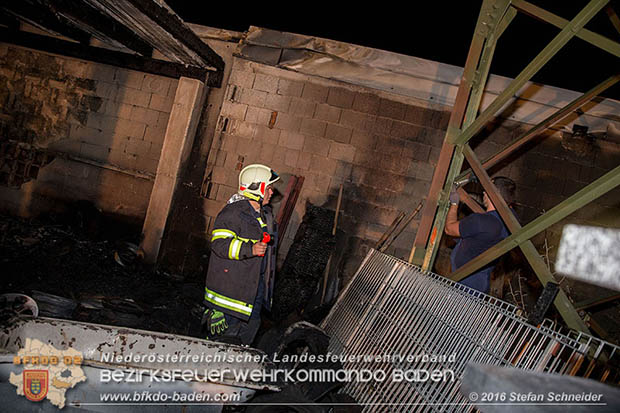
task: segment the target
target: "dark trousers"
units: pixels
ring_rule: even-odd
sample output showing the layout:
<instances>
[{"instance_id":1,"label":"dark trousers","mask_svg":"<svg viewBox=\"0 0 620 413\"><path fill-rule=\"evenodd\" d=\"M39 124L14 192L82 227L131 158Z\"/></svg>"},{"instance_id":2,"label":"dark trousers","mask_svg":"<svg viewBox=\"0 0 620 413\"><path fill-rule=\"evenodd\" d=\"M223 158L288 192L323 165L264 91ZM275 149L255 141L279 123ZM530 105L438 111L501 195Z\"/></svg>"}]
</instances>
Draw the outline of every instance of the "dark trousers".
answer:
<instances>
[{"instance_id":1,"label":"dark trousers","mask_svg":"<svg viewBox=\"0 0 620 413\"><path fill-rule=\"evenodd\" d=\"M224 332L224 337L236 337L245 345L251 345L259 329L261 321L260 315L265 291L265 286L263 276L261 276L259 283L255 300L253 304L253 309L249 320L245 321L225 313L225 317L229 328Z\"/></svg>"}]
</instances>

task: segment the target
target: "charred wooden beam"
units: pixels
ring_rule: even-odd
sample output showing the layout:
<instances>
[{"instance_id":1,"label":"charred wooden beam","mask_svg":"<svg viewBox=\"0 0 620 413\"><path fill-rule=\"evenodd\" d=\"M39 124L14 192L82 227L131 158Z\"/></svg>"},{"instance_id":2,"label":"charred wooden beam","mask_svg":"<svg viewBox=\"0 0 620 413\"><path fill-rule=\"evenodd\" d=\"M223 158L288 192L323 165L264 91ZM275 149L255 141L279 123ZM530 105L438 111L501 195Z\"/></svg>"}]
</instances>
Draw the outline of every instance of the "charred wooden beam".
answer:
<instances>
[{"instance_id":1,"label":"charred wooden beam","mask_svg":"<svg viewBox=\"0 0 620 413\"><path fill-rule=\"evenodd\" d=\"M206 68L191 66L115 51L63 40L52 37L25 32L6 29L0 29L0 41L3 42L46 52L125 68L174 78L185 77L197 79L205 81L210 73Z\"/></svg>"},{"instance_id":2,"label":"charred wooden beam","mask_svg":"<svg viewBox=\"0 0 620 413\"><path fill-rule=\"evenodd\" d=\"M0 8L0 26L2 26L12 30L19 30L20 24L20 20L13 14L4 9Z\"/></svg>"},{"instance_id":3,"label":"charred wooden beam","mask_svg":"<svg viewBox=\"0 0 620 413\"><path fill-rule=\"evenodd\" d=\"M16 1L12 2L3 2L1 8L8 14L14 16L20 20L47 31L70 38L81 43L89 44L90 38L90 34L74 26L69 25L62 17L56 15L48 9L30 1Z\"/></svg>"},{"instance_id":4,"label":"charred wooden beam","mask_svg":"<svg viewBox=\"0 0 620 413\"><path fill-rule=\"evenodd\" d=\"M174 13L168 8L152 0L126 0L128 2L162 27L187 47L196 53L210 65L220 71L224 70L224 62L222 58L205 43Z\"/></svg>"},{"instance_id":5,"label":"charred wooden beam","mask_svg":"<svg viewBox=\"0 0 620 413\"><path fill-rule=\"evenodd\" d=\"M107 15L88 4L83 2L77 8L74 2L63 0L46 0L46 4L56 13L66 17L72 24L86 26L86 31L93 31L93 35L97 37L103 36L103 41L108 41L110 39L146 57L151 57L153 50L150 44L141 39L136 33Z\"/></svg>"}]
</instances>

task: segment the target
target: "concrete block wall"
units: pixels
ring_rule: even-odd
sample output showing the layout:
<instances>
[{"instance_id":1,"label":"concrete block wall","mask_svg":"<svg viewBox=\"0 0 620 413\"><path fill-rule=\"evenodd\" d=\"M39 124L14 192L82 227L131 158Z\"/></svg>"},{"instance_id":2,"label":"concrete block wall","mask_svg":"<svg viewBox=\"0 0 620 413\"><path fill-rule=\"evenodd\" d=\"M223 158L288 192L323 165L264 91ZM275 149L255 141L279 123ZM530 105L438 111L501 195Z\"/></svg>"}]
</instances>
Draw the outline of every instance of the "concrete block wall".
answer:
<instances>
[{"instance_id":1,"label":"concrete block wall","mask_svg":"<svg viewBox=\"0 0 620 413\"><path fill-rule=\"evenodd\" d=\"M400 211L409 212L427 195L451 108L277 68L233 57L235 43L217 42L211 44L228 62L222 89L212 89L186 176L176 196L180 200L171 219L163 253L165 263L177 265L181 272L198 268L205 257L212 220L236 188L240 167L256 162L268 164L285 177L290 174L303 175L306 181L289 229L282 243L280 262L285 256L305 212L306 202L334 209L339 186L343 183L344 197L339 225L345 236L345 277L355 271L368 246L372 246ZM36 52L0 44L0 121L7 137L95 162L90 164L59 158L40 171L37 180L24 184L20 190L0 188L0 206L21 215L31 215L54 207L65 200L88 199L107 212L143 219L145 214L160 153L177 80ZM598 140L592 145L555 136L531 145L491 171L492 175L508 175L518 183L517 203L522 223L526 223L620 163L620 145ZM556 252L562 225L569 222L620 227L620 190L616 189L534 239L540 247L546 235L552 260ZM519 135L525 126L507 121L486 131L487 138L473 145L482 160ZM387 252L403 258L407 257L419 222L415 220ZM209 151L214 161L213 184L207 199L197 195ZM130 173L123 173L94 164L108 164ZM218 145L211 146L212 137L222 134Z\"/></svg>"},{"instance_id":2,"label":"concrete block wall","mask_svg":"<svg viewBox=\"0 0 620 413\"><path fill-rule=\"evenodd\" d=\"M280 261L284 258L305 212L306 202L335 209L339 186L343 183L343 198L339 228L348 235L347 250L355 256L347 260L348 273L355 268L366 250L359 245L373 245L401 211L408 212L426 197L450 113L443 108L418 101L408 101L372 90L298 74L238 58L234 60L218 125L222 132L221 145L216 148L216 163L213 175L214 184L205 205L205 214L213 218L236 189L239 167L258 162L267 164L279 173L305 176L305 183L289 228L280 248ZM416 219L396 242L391 252L400 257L408 256L417 225Z\"/></svg>"},{"instance_id":3,"label":"concrete block wall","mask_svg":"<svg viewBox=\"0 0 620 413\"><path fill-rule=\"evenodd\" d=\"M213 176L214 184L203 209L208 221L215 216L236 188L238 171L241 166L256 162L268 164L280 173L303 175L306 181L290 227L281 245L280 263L284 258L305 210L305 202L335 208L339 185L344 184L344 197L339 227L347 234L345 277L353 272L366 251L384 232L399 212L412 210L427 194L449 118L450 108L419 101L410 101L380 92L299 74L235 58L220 116L218 127L223 128L221 146L214 148L216 165ZM529 144L489 172L493 175L507 175L518 183L517 210L523 225L568 197L620 163L620 146L612 142L599 140L592 145L581 144L556 134ZM620 227L620 189L616 189L533 239L542 250L546 236L551 261L555 258L562 226L569 222ZM503 121L500 126L491 126L472 143L481 160L493 154L530 127L517 122ZM387 252L402 258L407 258L417 228L417 218Z\"/></svg>"},{"instance_id":4,"label":"concrete block wall","mask_svg":"<svg viewBox=\"0 0 620 413\"><path fill-rule=\"evenodd\" d=\"M152 177L156 172L172 102L178 80L39 52L2 43L0 47L0 121L5 132L0 139L11 139L48 149L70 157L88 161L75 166L75 161L56 159L47 171L43 170L39 180L30 182L20 190L0 188L0 199L4 199L8 209L27 215L35 214L62 200L87 199L106 211L143 219L152 183ZM42 199L37 205L29 204L28 198ZM112 166L108 170L94 165ZM83 171L75 177L74 170Z\"/></svg>"}]
</instances>

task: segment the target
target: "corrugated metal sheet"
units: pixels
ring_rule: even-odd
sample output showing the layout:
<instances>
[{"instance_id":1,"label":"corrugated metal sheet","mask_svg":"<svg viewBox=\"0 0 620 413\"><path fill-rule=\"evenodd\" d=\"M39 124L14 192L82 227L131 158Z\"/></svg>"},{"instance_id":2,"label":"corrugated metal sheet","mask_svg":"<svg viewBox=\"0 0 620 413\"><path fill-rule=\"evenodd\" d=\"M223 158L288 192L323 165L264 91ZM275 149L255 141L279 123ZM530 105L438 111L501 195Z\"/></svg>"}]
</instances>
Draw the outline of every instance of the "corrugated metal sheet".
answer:
<instances>
[{"instance_id":1,"label":"corrugated metal sheet","mask_svg":"<svg viewBox=\"0 0 620 413\"><path fill-rule=\"evenodd\" d=\"M368 87L393 94L448 106L453 106L464 68L416 57L315 37L282 32L251 26L238 48L238 54L247 59L315 76L341 81L349 84ZM537 124L582 94L581 93L528 81L509 103L510 109L506 115L511 120L532 124ZM576 114L565 126L569 128L575 123L588 126L591 131L604 131L610 123L620 129L620 121L616 115L620 110L620 102L610 99L602 99L587 109L587 114ZM505 89L512 79L491 74L488 80L481 104L481 112Z\"/></svg>"}]
</instances>

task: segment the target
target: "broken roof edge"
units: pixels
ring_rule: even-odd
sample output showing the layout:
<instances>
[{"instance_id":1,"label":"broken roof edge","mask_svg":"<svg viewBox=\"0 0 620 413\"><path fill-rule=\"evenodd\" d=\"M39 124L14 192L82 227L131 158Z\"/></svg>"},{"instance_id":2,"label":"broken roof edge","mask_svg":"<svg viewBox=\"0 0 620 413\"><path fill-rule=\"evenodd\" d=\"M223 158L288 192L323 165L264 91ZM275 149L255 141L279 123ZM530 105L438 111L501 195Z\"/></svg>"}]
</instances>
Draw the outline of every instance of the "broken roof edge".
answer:
<instances>
[{"instance_id":1,"label":"broken roof edge","mask_svg":"<svg viewBox=\"0 0 620 413\"><path fill-rule=\"evenodd\" d=\"M224 29L215 28L186 22L185 24L202 40L206 39L237 43L245 37L245 33Z\"/></svg>"},{"instance_id":2,"label":"broken roof edge","mask_svg":"<svg viewBox=\"0 0 620 413\"><path fill-rule=\"evenodd\" d=\"M463 71L461 67L373 48L326 39L251 26L239 43L236 55L242 58L305 74L367 87L448 106L453 106ZM533 125L538 123L583 94L578 92L528 81L505 107L511 106L509 116L503 116L504 108L499 117ZM589 105L587 113L574 116L561 125L565 129L575 123L588 127L593 131L605 130L611 123L616 129L620 128L620 119L617 115L620 110L620 102L606 98L595 99ZM488 79L480 110L484 110L509 84L513 79L491 74Z\"/></svg>"}]
</instances>

